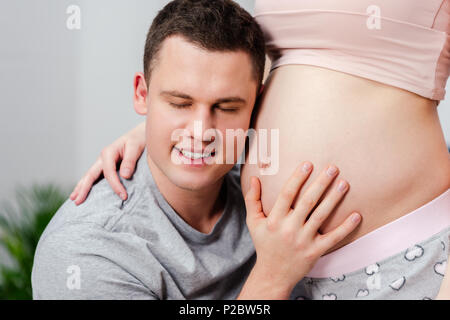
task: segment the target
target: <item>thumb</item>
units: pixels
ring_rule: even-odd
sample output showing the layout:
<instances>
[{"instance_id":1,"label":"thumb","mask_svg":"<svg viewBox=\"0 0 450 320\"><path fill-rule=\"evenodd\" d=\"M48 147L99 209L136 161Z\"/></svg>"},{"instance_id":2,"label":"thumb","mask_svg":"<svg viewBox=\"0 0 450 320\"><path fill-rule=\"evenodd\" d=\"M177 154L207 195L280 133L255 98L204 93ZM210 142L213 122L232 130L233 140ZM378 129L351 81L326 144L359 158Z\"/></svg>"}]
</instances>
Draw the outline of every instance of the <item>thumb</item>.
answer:
<instances>
[{"instance_id":1,"label":"thumb","mask_svg":"<svg viewBox=\"0 0 450 320\"><path fill-rule=\"evenodd\" d=\"M247 213L247 219L250 219L250 221L254 221L261 218L264 218L265 216L262 210L261 195L261 188L259 179L256 177L251 177L250 189L248 191L245 197L245 202Z\"/></svg>"}]
</instances>

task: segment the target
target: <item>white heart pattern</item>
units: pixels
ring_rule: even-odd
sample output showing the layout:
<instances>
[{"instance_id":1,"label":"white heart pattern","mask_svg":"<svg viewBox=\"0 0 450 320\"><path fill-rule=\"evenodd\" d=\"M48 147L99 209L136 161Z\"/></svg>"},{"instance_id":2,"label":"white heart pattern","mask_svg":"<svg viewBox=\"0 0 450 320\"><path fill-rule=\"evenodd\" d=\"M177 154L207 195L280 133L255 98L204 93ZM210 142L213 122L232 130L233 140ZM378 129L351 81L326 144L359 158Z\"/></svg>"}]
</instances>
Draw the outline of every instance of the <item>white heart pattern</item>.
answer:
<instances>
[{"instance_id":1,"label":"white heart pattern","mask_svg":"<svg viewBox=\"0 0 450 320\"><path fill-rule=\"evenodd\" d=\"M379 271L379 267L378 263L377 263L367 266L365 271L367 275L371 275L378 272Z\"/></svg>"},{"instance_id":2,"label":"white heart pattern","mask_svg":"<svg viewBox=\"0 0 450 320\"><path fill-rule=\"evenodd\" d=\"M322 298L324 300L337 300L337 296L333 293L328 293L330 294L323 295Z\"/></svg>"},{"instance_id":3,"label":"white heart pattern","mask_svg":"<svg viewBox=\"0 0 450 320\"><path fill-rule=\"evenodd\" d=\"M344 281L345 277L345 275L342 275L338 277L330 277L330 279L334 282Z\"/></svg>"},{"instance_id":4,"label":"white heart pattern","mask_svg":"<svg viewBox=\"0 0 450 320\"><path fill-rule=\"evenodd\" d=\"M356 295L356 297L364 297L369 295L369 290L361 289L359 289Z\"/></svg>"},{"instance_id":5,"label":"white heart pattern","mask_svg":"<svg viewBox=\"0 0 450 320\"><path fill-rule=\"evenodd\" d=\"M416 245L412 247L411 247L406 250L405 257L406 260L411 261L416 260L414 259L421 257L424 253L424 249L420 246Z\"/></svg>"},{"instance_id":6,"label":"white heart pattern","mask_svg":"<svg viewBox=\"0 0 450 320\"><path fill-rule=\"evenodd\" d=\"M392 282L390 285L391 288L397 291L401 289L404 285L406 281L406 279L407 278L403 277Z\"/></svg>"},{"instance_id":7,"label":"white heart pattern","mask_svg":"<svg viewBox=\"0 0 450 320\"><path fill-rule=\"evenodd\" d=\"M447 263L447 260L444 260L444 261L436 263L434 266L434 271L438 274L442 276L446 275L445 274L446 267Z\"/></svg>"}]
</instances>

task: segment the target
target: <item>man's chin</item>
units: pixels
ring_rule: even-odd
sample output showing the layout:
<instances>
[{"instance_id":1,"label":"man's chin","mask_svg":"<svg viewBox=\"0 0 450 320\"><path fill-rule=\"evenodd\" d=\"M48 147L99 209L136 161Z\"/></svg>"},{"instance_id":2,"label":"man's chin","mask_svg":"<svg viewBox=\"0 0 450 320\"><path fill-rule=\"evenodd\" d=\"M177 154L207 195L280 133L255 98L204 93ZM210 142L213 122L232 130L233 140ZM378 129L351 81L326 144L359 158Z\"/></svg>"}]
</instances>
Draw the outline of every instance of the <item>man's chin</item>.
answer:
<instances>
[{"instance_id":1,"label":"man's chin","mask_svg":"<svg viewBox=\"0 0 450 320\"><path fill-rule=\"evenodd\" d=\"M174 184L178 187L185 190L192 191L200 191L208 189L217 181L215 180L206 180L193 177L193 178L188 180L184 179L171 179Z\"/></svg>"},{"instance_id":2,"label":"man's chin","mask_svg":"<svg viewBox=\"0 0 450 320\"><path fill-rule=\"evenodd\" d=\"M206 170L202 172L193 170L175 170L169 175L171 182L180 188L187 190L194 191L199 191L210 188L216 184L226 173L218 172L212 172L212 170Z\"/></svg>"}]
</instances>

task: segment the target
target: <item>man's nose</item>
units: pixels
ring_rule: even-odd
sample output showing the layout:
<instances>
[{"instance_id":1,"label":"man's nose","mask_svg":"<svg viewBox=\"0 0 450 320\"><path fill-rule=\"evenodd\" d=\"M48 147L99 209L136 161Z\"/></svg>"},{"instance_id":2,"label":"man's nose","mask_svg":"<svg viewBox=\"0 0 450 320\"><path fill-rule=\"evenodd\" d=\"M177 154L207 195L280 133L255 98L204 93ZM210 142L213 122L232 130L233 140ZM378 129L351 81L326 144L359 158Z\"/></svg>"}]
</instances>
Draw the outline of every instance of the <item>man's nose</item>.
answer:
<instances>
[{"instance_id":1,"label":"man's nose","mask_svg":"<svg viewBox=\"0 0 450 320\"><path fill-rule=\"evenodd\" d=\"M210 140L209 136L210 136L209 132L214 130L214 121L212 113L206 108L199 108L192 116L189 120L189 122L186 129L188 130L192 138L199 141Z\"/></svg>"}]
</instances>

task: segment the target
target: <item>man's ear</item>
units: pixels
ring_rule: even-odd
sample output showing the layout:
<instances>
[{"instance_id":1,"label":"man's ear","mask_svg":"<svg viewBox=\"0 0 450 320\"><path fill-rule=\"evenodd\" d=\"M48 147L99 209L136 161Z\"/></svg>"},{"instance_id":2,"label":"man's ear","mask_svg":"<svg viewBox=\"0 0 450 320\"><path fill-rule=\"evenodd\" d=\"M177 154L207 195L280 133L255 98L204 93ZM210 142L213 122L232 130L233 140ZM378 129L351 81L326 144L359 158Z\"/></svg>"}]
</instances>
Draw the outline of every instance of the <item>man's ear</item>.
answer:
<instances>
[{"instance_id":1,"label":"man's ear","mask_svg":"<svg viewBox=\"0 0 450 320\"><path fill-rule=\"evenodd\" d=\"M148 92L148 88L146 83L144 74L141 72L139 72L135 74L134 79L134 98L133 96L134 103L134 108L137 113L141 115L146 115L147 113Z\"/></svg>"}]
</instances>

